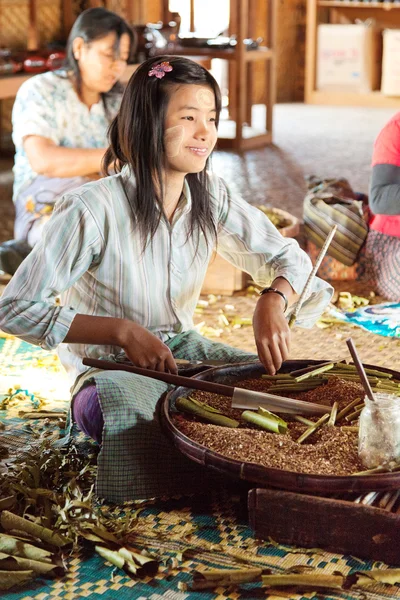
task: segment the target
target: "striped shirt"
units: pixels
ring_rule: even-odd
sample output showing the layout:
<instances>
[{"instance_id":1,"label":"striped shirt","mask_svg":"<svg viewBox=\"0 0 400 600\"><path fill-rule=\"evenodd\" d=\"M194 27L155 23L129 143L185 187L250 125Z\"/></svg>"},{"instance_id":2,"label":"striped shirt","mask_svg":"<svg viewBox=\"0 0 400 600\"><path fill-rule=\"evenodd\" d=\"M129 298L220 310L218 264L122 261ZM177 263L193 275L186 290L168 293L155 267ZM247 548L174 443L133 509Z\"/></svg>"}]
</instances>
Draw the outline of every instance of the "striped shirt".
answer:
<instances>
[{"instance_id":1,"label":"striped shirt","mask_svg":"<svg viewBox=\"0 0 400 600\"><path fill-rule=\"evenodd\" d=\"M130 319L145 327L164 341L194 327L192 318L213 249L208 247L202 234L197 246L195 240L186 238L190 221L191 199L187 182L171 224L162 218L151 244L142 252L140 235L131 217L131 211L127 198L135 192L135 180L126 167L122 173L87 184L60 199L51 218L45 227L42 238L22 264L6 288L0 301L0 328L25 340L49 350L58 347L61 360L73 379L86 369L81 362L83 356L97 357L120 353L121 347L62 343L76 314L83 314ZM311 269L310 259L299 247L295 240L283 237L262 212L231 192L224 181L215 175L209 175L212 209L218 229L218 253L237 267L250 274L258 285L267 286L277 277L284 277L299 294ZM316 277L310 294L301 311L298 320L298 325L311 326L331 299L332 287ZM61 293L61 304L56 304L56 297Z\"/></svg>"}]
</instances>

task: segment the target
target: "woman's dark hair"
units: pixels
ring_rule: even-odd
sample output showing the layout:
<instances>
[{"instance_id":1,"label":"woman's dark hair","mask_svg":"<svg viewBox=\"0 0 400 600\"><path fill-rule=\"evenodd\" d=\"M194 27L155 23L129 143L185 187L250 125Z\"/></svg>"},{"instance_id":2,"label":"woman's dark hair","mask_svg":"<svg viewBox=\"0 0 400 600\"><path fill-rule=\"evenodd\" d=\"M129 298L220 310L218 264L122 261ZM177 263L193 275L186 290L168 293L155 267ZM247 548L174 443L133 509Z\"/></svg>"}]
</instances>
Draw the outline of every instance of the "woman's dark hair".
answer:
<instances>
[{"instance_id":1,"label":"woman's dark hair","mask_svg":"<svg viewBox=\"0 0 400 600\"><path fill-rule=\"evenodd\" d=\"M73 25L68 38L66 49L66 59L64 64L64 68L67 73L71 74L79 96L81 96L82 80L78 62L74 57L73 48L73 41L79 37L87 44L104 37L111 33L116 33L115 51L118 51L120 39L123 34L127 34L130 39L130 59L135 51L136 41L136 37L133 30L124 19L115 13L103 8L99 7L85 10L78 16ZM112 89L107 94L102 94L102 98L104 105L107 111L106 100L108 95L120 92L122 88L120 83L116 82Z\"/></svg>"},{"instance_id":2,"label":"woman's dark hair","mask_svg":"<svg viewBox=\"0 0 400 600\"><path fill-rule=\"evenodd\" d=\"M104 170L108 174L111 166L117 173L124 165L128 165L136 178L136 197L128 197L134 221L139 227L144 249L156 232L163 210L163 190L162 175L165 164L165 154L164 137L166 114L172 87L189 84L209 86L214 94L216 107L216 127L218 125L221 108L221 95L219 87L213 76L203 67L191 60L182 57L168 56L159 56L143 62L131 78L124 93L119 113L115 118L109 128L109 147L106 152L103 163ZM209 163L208 159L204 169L199 173L190 173L185 176L190 189L192 202L189 236L196 234L198 243L200 231L204 234L207 245L211 236L215 241L217 232L210 204L210 194L206 172ZM164 61L170 63L172 71L166 73L163 78L149 77L149 71L156 65Z\"/></svg>"}]
</instances>

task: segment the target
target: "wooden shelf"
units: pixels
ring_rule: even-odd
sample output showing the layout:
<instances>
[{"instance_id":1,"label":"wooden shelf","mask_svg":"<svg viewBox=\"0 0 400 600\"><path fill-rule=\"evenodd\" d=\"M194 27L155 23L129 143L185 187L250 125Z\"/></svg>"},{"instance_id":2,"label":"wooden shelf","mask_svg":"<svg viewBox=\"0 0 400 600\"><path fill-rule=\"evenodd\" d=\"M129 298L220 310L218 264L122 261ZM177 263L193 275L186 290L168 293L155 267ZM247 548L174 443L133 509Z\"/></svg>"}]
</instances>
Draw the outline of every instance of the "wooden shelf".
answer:
<instances>
[{"instance_id":1,"label":"wooden shelf","mask_svg":"<svg viewBox=\"0 0 400 600\"><path fill-rule=\"evenodd\" d=\"M357 18L366 19L365 9L369 9L373 14L369 13L378 23L382 28L395 26L397 22L400 29L400 12L396 11L400 8L400 3L384 2L366 2L343 0L307 0L306 52L305 85L305 103L314 104L345 106L380 107L400 109L400 97L392 97L384 96L379 90L368 93L340 91L316 90L317 35L318 25L324 22L342 22L342 16L348 23ZM389 17L388 14L390 10L395 10Z\"/></svg>"},{"instance_id":2,"label":"wooden shelf","mask_svg":"<svg viewBox=\"0 0 400 600\"><path fill-rule=\"evenodd\" d=\"M398 9L400 9L400 3L388 2L369 2L338 0L318 0L317 4L322 7L341 8L351 8L374 9L379 8L388 11Z\"/></svg>"},{"instance_id":3,"label":"wooden shelf","mask_svg":"<svg viewBox=\"0 0 400 600\"><path fill-rule=\"evenodd\" d=\"M23 83L35 74L30 74L21 72L17 74L0 76L0 100L16 97L15 96L19 88ZM138 68L139 64L134 64L132 65L128 65L121 79L121 83L126 84L129 80L134 71Z\"/></svg>"},{"instance_id":4,"label":"wooden shelf","mask_svg":"<svg viewBox=\"0 0 400 600\"><path fill-rule=\"evenodd\" d=\"M305 103L314 104L322 104L340 106L355 106L366 107L389 108L400 109L400 97L394 97L384 96L381 92L377 91L366 93L335 91L330 92L326 91L313 90L306 95Z\"/></svg>"},{"instance_id":5,"label":"wooden shelf","mask_svg":"<svg viewBox=\"0 0 400 600\"><path fill-rule=\"evenodd\" d=\"M228 61L229 113L229 117L234 125L233 136L220 136L218 144L220 148L234 149L239 151L266 146L272 142L273 120L273 108L276 96L275 54L276 10L277 0L262 0L266 5L266 10L261 13L266 15L263 37L265 46L252 50L247 50L243 40L247 38L256 38L259 33L256 26L261 2L254 0L230 0L230 9L229 36L236 35L237 45L233 48L222 49L212 48L200 48L177 46L172 49L170 53L186 56L205 56L211 59L222 59ZM252 128L252 109L254 105L253 90L255 77L261 70L260 66L256 72L255 65L258 61L262 62L265 75L265 103L266 107L265 124L255 135L247 135ZM164 12L163 21L169 21L171 16L168 9L169 0L163 0ZM194 14L195 4L191 1L190 6L192 26L195 21Z\"/></svg>"},{"instance_id":6,"label":"wooden shelf","mask_svg":"<svg viewBox=\"0 0 400 600\"><path fill-rule=\"evenodd\" d=\"M226 49L218 49L199 47L177 46L167 53L185 56L201 56L208 57L212 59L237 60L238 56L238 52L236 48ZM259 60L270 60L273 56L273 52L271 49L264 47L257 48L259 49L245 51L244 56L245 63Z\"/></svg>"},{"instance_id":7,"label":"wooden shelf","mask_svg":"<svg viewBox=\"0 0 400 600\"><path fill-rule=\"evenodd\" d=\"M16 97L15 96L20 86L28 79L33 76L29 74L25 73L19 73L17 74L0 76L0 100Z\"/></svg>"}]
</instances>

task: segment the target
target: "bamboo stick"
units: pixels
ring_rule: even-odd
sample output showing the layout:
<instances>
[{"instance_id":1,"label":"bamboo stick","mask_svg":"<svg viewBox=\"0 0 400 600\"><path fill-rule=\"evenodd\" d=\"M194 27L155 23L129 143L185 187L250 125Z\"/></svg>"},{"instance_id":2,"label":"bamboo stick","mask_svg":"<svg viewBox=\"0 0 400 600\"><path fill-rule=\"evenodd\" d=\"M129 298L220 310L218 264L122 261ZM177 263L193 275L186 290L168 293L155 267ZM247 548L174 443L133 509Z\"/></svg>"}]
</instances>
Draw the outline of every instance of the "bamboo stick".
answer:
<instances>
[{"instance_id":1,"label":"bamboo stick","mask_svg":"<svg viewBox=\"0 0 400 600\"><path fill-rule=\"evenodd\" d=\"M379 501L378 505L380 509L381 508L385 509L392 496L392 492L390 491L386 492L385 492Z\"/></svg>"},{"instance_id":2,"label":"bamboo stick","mask_svg":"<svg viewBox=\"0 0 400 600\"><path fill-rule=\"evenodd\" d=\"M314 278L325 255L327 251L337 229L337 225L334 225L328 235L316 259L315 264L310 273L304 287L292 313L289 319L289 326L291 329L294 325L303 303L307 296L309 290L312 284Z\"/></svg>"},{"instance_id":3,"label":"bamboo stick","mask_svg":"<svg viewBox=\"0 0 400 600\"><path fill-rule=\"evenodd\" d=\"M390 373L386 373L385 371L380 371L373 369L364 367L365 372L370 375L383 378L388 378L390 379L394 376ZM335 366L342 370L347 370L357 372L356 366L354 364L340 363L336 363L336 365Z\"/></svg>"},{"instance_id":4,"label":"bamboo stick","mask_svg":"<svg viewBox=\"0 0 400 600\"><path fill-rule=\"evenodd\" d=\"M392 511L400 495L400 489L399 489L392 493L392 497L391 498L387 504L385 508L388 511Z\"/></svg>"},{"instance_id":5,"label":"bamboo stick","mask_svg":"<svg viewBox=\"0 0 400 600\"><path fill-rule=\"evenodd\" d=\"M345 341L348 347L351 355L355 364L367 397L373 402L375 401L375 398L363 366L356 349L354 344L351 338L349 338Z\"/></svg>"},{"instance_id":6,"label":"bamboo stick","mask_svg":"<svg viewBox=\"0 0 400 600\"><path fill-rule=\"evenodd\" d=\"M307 367L293 371L290 372L291 377L294 378L303 374L314 370L315 368L320 367L331 364L331 361L325 361L323 362L318 363L315 365L310 365Z\"/></svg>"},{"instance_id":7,"label":"bamboo stick","mask_svg":"<svg viewBox=\"0 0 400 600\"><path fill-rule=\"evenodd\" d=\"M304 441L311 435L324 423L329 419L329 414L325 414L316 422L305 431L296 441L300 444Z\"/></svg>"},{"instance_id":8,"label":"bamboo stick","mask_svg":"<svg viewBox=\"0 0 400 600\"><path fill-rule=\"evenodd\" d=\"M360 414L364 407L361 407L357 409L352 413L346 416L345 419L347 422L351 422L357 418Z\"/></svg>"},{"instance_id":9,"label":"bamboo stick","mask_svg":"<svg viewBox=\"0 0 400 600\"><path fill-rule=\"evenodd\" d=\"M380 492L374 491L367 493L363 498L360 503L364 505L372 505L375 500L377 499L380 494Z\"/></svg>"},{"instance_id":10,"label":"bamboo stick","mask_svg":"<svg viewBox=\"0 0 400 600\"><path fill-rule=\"evenodd\" d=\"M337 416L338 402L334 402L327 425L330 426L334 426L336 421Z\"/></svg>"},{"instance_id":11,"label":"bamboo stick","mask_svg":"<svg viewBox=\"0 0 400 600\"><path fill-rule=\"evenodd\" d=\"M341 426L341 428L343 431L347 431L351 432L358 433L359 429L359 426Z\"/></svg>"},{"instance_id":12,"label":"bamboo stick","mask_svg":"<svg viewBox=\"0 0 400 600\"><path fill-rule=\"evenodd\" d=\"M334 364L333 362L318 367L315 369L302 374L294 378L296 382L300 382L305 380L309 378L325 372L328 371L333 368Z\"/></svg>"},{"instance_id":13,"label":"bamboo stick","mask_svg":"<svg viewBox=\"0 0 400 600\"><path fill-rule=\"evenodd\" d=\"M337 414L336 421L337 422L350 412L361 400L361 398L356 398L350 403L345 407Z\"/></svg>"},{"instance_id":14,"label":"bamboo stick","mask_svg":"<svg viewBox=\"0 0 400 600\"><path fill-rule=\"evenodd\" d=\"M193 403L189 398L180 397L176 399L175 404L176 407L179 411L189 413L201 418L213 424L225 427L236 428L239 426L239 422L233 419L229 418L222 414L216 413L199 406L197 403Z\"/></svg>"}]
</instances>

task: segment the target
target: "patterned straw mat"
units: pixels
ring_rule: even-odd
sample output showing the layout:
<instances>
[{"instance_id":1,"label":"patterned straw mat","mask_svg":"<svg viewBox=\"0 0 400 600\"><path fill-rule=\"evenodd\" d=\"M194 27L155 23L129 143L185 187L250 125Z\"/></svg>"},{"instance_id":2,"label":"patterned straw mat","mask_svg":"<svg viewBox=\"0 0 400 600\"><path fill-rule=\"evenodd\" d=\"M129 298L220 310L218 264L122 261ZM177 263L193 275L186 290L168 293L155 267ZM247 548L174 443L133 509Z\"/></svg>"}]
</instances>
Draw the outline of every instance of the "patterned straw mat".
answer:
<instances>
[{"instance_id":1,"label":"patterned straw mat","mask_svg":"<svg viewBox=\"0 0 400 600\"><path fill-rule=\"evenodd\" d=\"M227 599L238 600L265 599L316 600L371 600L400 598L400 587L374 584L365 591L318 593L314 592L300 593L282 588L269 592L258 583L246 584L234 589L219 588L211 592L189 592L192 570L199 569L243 566L243 562L281 573L296 565L314 567L316 573L326 574L339 571L346 575L355 571L371 569L371 561L326 552L276 545L255 540L247 524L245 493L238 493L237 488L192 498L180 498L136 503L141 510L131 536L131 542L135 547L153 552L159 556L161 561L157 575L140 580L133 580L98 556L83 551L68 558L68 572L63 578L52 580L37 579L26 587L4 593L2 597L15 600L96 599L101 597L107 600L218 600ZM68 384L56 356L9 337L0 339L0 395L13 386L40 394L45 400L45 410L65 409L68 403ZM376 336L345 324L327 329L297 330L293 331L292 358L327 358L332 359L348 357L345 339L351 335L364 362L396 368L400 366L400 341ZM222 324L221 315L225 314L230 322L232 315L251 318L256 296L237 295L229 298L220 298L196 315L196 321L209 329L204 332L211 336L218 334L217 340L254 351L251 326L236 328ZM1 432L0 442L8 446L12 458L19 456L31 441L29 423L18 416L20 408L29 410L33 407L27 399L27 406L18 406L0 412L0 417L7 426ZM374 567L386 567L381 563L374 563Z\"/></svg>"}]
</instances>

